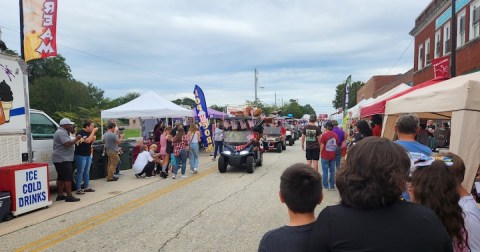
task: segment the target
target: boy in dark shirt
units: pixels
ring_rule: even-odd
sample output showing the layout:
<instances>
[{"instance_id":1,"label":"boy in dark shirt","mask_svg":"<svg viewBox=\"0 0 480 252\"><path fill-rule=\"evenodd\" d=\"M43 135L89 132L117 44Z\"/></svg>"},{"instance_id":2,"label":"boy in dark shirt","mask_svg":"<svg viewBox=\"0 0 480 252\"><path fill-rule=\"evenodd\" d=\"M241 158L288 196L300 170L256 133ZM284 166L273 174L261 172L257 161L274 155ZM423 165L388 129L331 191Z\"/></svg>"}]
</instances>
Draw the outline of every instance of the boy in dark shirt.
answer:
<instances>
[{"instance_id":1,"label":"boy in dark shirt","mask_svg":"<svg viewBox=\"0 0 480 252\"><path fill-rule=\"evenodd\" d=\"M287 225L270 231L265 234L262 239L259 246L258 251L307 251L310 237L315 220L314 210L316 206L320 204L323 198L322 189L322 179L319 173L306 164L297 163L291 166L284 171L281 178L279 197L281 202L287 204L290 221Z\"/></svg>"}]
</instances>

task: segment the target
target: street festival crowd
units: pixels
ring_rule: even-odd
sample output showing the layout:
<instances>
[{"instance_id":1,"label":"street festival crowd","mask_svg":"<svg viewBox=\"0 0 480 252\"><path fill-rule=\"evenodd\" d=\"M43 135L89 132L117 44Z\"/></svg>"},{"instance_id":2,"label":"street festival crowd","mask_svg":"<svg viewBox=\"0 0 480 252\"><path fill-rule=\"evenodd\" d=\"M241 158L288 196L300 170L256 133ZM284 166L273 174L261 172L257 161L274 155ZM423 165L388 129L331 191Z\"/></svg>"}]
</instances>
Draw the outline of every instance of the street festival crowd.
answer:
<instances>
[{"instance_id":1,"label":"street festival crowd","mask_svg":"<svg viewBox=\"0 0 480 252\"><path fill-rule=\"evenodd\" d=\"M461 157L449 152L435 153L431 151L448 147L450 137L448 121L435 126L432 119L423 124L415 114L406 114L399 117L395 127L396 139L392 141L381 137L382 127L382 117L377 115L371 116L371 124L362 119L345 132L334 119L319 125L314 114L302 130L302 148L305 152L307 163L290 165L282 174L280 185L280 201L286 204L290 221L287 225L267 232L261 240L258 251L480 251L480 210L477 206L477 195L461 185L465 174L465 165ZM185 127L177 122L174 127L157 124L154 129L154 144L142 146L139 154L133 165L135 176L150 178L157 175L166 179L170 170L174 180L180 169L182 177L186 177L186 161L188 156L192 175L198 172L198 158L200 139L199 129L195 124ZM84 122L82 130L77 132L73 122L64 117L54 136L54 150L52 159L58 173L57 186L58 192L57 201L75 202L81 200L72 194L72 179L77 195L96 191L89 186L89 171L91 163L91 145L96 139L95 135L98 129L91 121ZM117 181L119 176L120 144L124 138L114 121L110 121L103 137L104 154L108 156L107 182ZM342 201L337 205L329 206L322 210L317 219L314 214L315 207L322 202L324 190L338 190ZM215 147L214 160L223 147L223 128L221 122L214 132ZM342 148L348 146L348 157L342 161ZM73 179L73 161L78 171ZM323 174L318 173L319 160Z\"/></svg>"}]
</instances>

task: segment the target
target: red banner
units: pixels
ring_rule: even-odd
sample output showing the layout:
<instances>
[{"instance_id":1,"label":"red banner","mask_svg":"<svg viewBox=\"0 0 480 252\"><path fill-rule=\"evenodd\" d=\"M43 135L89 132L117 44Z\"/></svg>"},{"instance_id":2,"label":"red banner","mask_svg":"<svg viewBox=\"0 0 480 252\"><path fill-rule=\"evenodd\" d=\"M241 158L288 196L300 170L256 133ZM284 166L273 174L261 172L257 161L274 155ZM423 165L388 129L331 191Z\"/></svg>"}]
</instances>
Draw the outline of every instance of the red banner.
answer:
<instances>
[{"instance_id":1,"label":"red banner","mask_svg":"<svg viewBox=\"0 0 480 252\"><path fill-rule=\"evenodd\" d=\"M434 79L446 79L450 78L450 56L444 56L446 57L437 58L432 60L432 62L434 73Z\"/></svg>"},{"instance_id":2,"label":"red banner","mask_svg":"<svg viewBox=\"0 0 480 252\"><path fill-rule=\"evenodd\" d=\"M23 8L22 12L23 14L23 19L24 51L25 61L40 58L44 58L57 55L56 36L57 10L57 0L22 0Z\"/></svg>"}]
</instances>

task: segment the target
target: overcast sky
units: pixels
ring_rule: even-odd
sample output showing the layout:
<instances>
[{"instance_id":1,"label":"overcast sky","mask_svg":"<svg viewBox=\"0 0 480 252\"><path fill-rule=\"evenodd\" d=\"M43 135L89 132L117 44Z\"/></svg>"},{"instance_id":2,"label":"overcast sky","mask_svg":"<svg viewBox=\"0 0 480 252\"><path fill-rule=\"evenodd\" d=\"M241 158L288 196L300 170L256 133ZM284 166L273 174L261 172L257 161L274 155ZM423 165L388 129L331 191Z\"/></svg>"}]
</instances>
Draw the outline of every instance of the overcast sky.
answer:
<instances>
[{"instance_id":1,"label":"overcast sky","mask_svg":"<svg viewBox=\"0 0 480 252\"><path fill-rule=\"evenodd\" d=\"M367 1L349 0L335 1L293 0L225 0L219 1L203 0L139 0L69 0L59 1L57 33L58 52L64 56L75 78L85 83L90 82L104 90L106 97L115 98L132 91L140 93L151 90L171 100L182 97L194 98L192 91L196 83L205 91L207 105L243 104L245 100L254 100L254 68L258 69L258 98L265 103L274 104L276 95L278 104L289 99L298 99L301 105L309 104L319 113L334 113L332 105L336 86L352 74L352 81L367 81L373 75L397 74L407 72L413 65L413 38L408 33L414 26L415 19L431 0L371 0ZM20 52L18 0L2 0L0 11L0 25L2 29L2 39L10 49Z\"/></svg>"}]
</instances>

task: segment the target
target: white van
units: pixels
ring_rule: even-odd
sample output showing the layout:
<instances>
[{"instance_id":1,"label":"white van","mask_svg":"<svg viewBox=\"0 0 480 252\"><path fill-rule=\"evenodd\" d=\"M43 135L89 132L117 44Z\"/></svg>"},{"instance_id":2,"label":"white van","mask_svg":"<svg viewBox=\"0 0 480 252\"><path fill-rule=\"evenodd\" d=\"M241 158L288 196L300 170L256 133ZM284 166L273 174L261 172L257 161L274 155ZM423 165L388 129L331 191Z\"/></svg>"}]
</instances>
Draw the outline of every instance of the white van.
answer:
<instances>
[{"instance_id":1,"label":"white van","mask_svg":"<svg viewBox=\"0 0 480 252\"><path fill-rule=\"evenodd\" d=\"M52 162L53 144L53 136L55 132L59 126L52 118L42 111L34 109L30 109L30 122L32 138L32 153L33 155L32 162L39 163L48 163L49 176L49 180L53 181L57 179L57 173L54 166Z\"/></svg>"}]
</instances>

